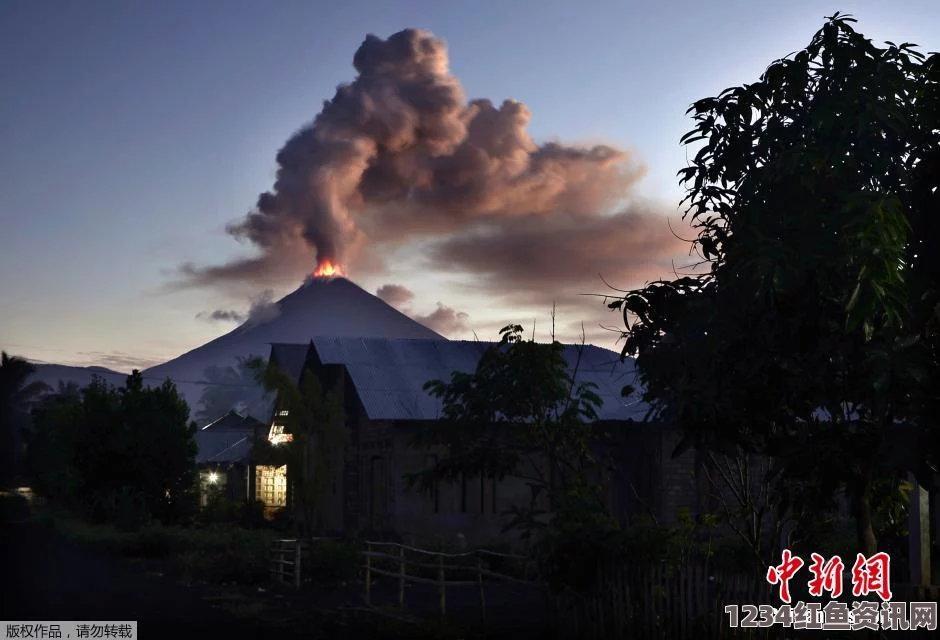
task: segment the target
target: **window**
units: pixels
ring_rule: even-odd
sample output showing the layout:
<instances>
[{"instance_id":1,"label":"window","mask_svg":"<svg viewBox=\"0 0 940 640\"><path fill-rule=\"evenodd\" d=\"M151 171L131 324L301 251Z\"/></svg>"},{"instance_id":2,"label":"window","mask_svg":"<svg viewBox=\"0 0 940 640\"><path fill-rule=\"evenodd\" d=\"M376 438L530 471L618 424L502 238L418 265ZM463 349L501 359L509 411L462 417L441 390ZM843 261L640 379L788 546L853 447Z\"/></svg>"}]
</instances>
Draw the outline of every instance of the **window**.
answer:
<instances>
[{"instance_id":1,"label":"window","mask_svg":"<svg viewBox=\"0 0 940 640\"><path fill-rule=\"evenodd\" d=\"M282 410L277 414L280 416L287 416L289 415L289 411L287 410Z\"/></svg>"},{"instance_id":2,"label":"window","mask_svg":"<svg viewBox=\"0 0 940 640\"><path fill-rule=\"evenodd\" d=\"M272 425L268 438L272 445L276 445L292 441L292 434L286 432L284 425Z\"/></svg>"},{"instance_id":3,"label":"window","mask_svg":"<svg viewBox=\"0 0 940 640\"><path fill-rule=\"evenodd\" d=\"M285 464L279 467L269 466L257 466L256 471L256 498L267 507L281 507L287 505L287 468Z\"/></svg>"}]
</instances>

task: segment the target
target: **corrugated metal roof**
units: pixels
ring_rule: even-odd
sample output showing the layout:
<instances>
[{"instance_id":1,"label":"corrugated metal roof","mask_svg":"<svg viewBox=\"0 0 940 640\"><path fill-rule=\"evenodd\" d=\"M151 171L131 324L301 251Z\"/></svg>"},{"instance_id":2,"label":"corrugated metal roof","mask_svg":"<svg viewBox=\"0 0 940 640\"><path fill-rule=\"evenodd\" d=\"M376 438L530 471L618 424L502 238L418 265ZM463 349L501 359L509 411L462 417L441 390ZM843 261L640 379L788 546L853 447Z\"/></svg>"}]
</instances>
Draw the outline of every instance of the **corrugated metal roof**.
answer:
<instances>
[{"instance_id":1,"label":"corrugated metal roof","mask_svg":"<svg viewBox=\"0 0 940 640\"><path fill-rule=\"evenodd\" d=\"M200 464L215 462L219 463L236 462L243 462L249 457L252 447L252 434L246 434L244 430L225 429L221 430L199 431L194 435L198 450L196 462Z\"/></svg>"},{"instance_id":2,"label":"corrugated metal roof","mask_svg":"<svg viewBox=\"0 0 940 640\"><path fill-rule=\"evenodd\" d=\"M263 425L260 421L250 415L242 416L235 411L231 410L223 416L201 428L202 432L210 429L215 431L224 430L240 430L250 432L256 428Z\"/></svg>"},{"instance_id":3,"label":"corrugated metal roof","mask_svg":"<svg viewBox=\"0 0 940 640\"><path fill-rule=\"evenodd\" d=\"M449 380L453 371L472 372L485 350L497 343L462 341L325 337L312 339L312 343L320 360L326 364L345 365L370 420L435 420L441 416L441 403L423 390L424 383L433 379ZM598 411L600 420L640 420L645 416L646 406L632 398L624 399L620 393L627 383L638 387L632 359L621 360L619 354L595 346L565 345L564 356L570 367L577 365L576 382L590 381L597 385L596 392L604 402Z\"/></svg>"}]
</instances>

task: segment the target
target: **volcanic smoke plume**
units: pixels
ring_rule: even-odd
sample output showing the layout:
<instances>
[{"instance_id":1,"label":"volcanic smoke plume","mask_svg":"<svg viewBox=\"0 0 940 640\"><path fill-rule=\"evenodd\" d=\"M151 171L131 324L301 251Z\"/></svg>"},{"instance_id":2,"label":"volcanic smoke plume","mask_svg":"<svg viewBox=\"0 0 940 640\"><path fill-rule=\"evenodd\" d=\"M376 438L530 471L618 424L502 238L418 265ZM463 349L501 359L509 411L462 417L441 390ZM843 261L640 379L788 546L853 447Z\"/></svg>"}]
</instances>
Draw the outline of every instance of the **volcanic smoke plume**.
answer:
<instances>
[{"instance_id":1,"label":"volcanic smoke plume","mask_svg":"<svg viewBox=\"0 0 940 640\"><path fill-rule=\"evenodd\" d=\"M278 169L272 189L260 195L255 209L227 231L238 239L246 239L261 250L260 256L214 267L184 266L183 277L192 284L245 281L271 282L314 254L318 264L347 265L355 247L396 244L418 237L441 236L524 217L557 215L595 217L620 200L642 172L635 166L626 166L627 154L606 145L581 148L553 142L538 146L526 133L531 114L523 104L508 99L498 107L487 100L467 101L459 81L449 73L446 45L429 33L409 28L384 39L369 34L352 59L358 75L351 83L341 85L313 121L294 134L277 154Z\"/></svg>"}]
</instances>

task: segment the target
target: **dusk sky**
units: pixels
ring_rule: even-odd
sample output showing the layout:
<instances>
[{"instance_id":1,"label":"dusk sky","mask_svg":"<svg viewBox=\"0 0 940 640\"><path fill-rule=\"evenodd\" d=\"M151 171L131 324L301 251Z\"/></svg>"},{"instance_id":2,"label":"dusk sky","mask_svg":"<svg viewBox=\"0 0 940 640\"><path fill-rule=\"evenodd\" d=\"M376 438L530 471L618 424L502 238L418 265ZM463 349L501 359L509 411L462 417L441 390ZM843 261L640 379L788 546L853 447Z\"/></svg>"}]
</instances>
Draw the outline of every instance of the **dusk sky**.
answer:
<instances>
[{"instance_id":1,"label":"dusk sky","mask_svg":"<svg viewBox=\"0 0 940 640\"><path fill-rule=\"evenodd\" d=\"M826 17L838 10L856 15L857 29L877 41L915 42L925 51L940 50L940 11L935 0L848 2L630 2L623 0L477 0L473 2L256 0L72 1L2 0L0 9L0 214L3 250L0 254L0 349L36 360L69 364L98 364L125 371L162 362L234 328L235 321L211 321L212 312L243 312L266 290L276 298L296 288L317 263L299 250L287 260L281 244L270 250L279 271L219 278L211 268L259 254L256 248L226 232L226 225L242 221L274 183L277 153L299 128L312 121L340 84L356 80L353 57L368 33L384 39L405 28L424 29L445 42L450 70L468 99L487 98L497 109L506 98L522 102L532 114L527 130L535 144L606 145L624 151L623 189L580 184L575 195L552 197L533 226L518 217L520 206L487 206L488 225L407 220L394 204L360 225L365 230L346 263L351 279L372 293L385 285L386 298L454 338L495 339L499 327L513 320L547 338L553 301L559 338L573 340L582 321L590 342L613 349L617 335L598 326L621 327L621 320L588 294L609 292L601 277L620 289L639 285L691 260L668 230L683 228L676 209L682 193L675 176L686 160L678 139L692 124L684 112L691 102L756 78L771 61L805 46ZM579 164L565 180L607 180L610 175ZM558 205L577 201L577 223L557 213ZM456 205L439 214L457 219L465 213ZM616 227L604 217L620 213Z\"/></svg>"}]
</instances>

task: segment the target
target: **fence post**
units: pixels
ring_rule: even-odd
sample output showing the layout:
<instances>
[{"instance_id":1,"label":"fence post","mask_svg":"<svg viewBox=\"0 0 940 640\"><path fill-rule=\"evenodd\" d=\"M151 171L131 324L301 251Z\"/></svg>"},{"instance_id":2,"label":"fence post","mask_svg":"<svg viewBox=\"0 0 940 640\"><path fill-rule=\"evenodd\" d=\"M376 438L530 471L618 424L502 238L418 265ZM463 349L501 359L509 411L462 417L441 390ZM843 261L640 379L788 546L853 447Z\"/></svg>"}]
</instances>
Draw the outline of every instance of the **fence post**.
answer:
<instances>
[{"instance_id":1,"label":"fence post","mask_svg":"<svg viewBox=\"0 0 940 640\"><path fill-rule=\"evenodd\" d=\"M294 585L296 589L299 589L301 585L301 561L302 551L301 542L299 539L295 541L294 566Z\"/></svg>"},{"instance_id":2,"label":"fence post","mask_svg":"<svg viewBox=\"0 0 940 640\"><path fill-rule=\"evenodd\" d=\"M367 605L371 605L371 568L372 564L371 559L371 552L372 550L371 543L366 542L366 565L365 588L365 599Z\"/></svg>"},{"instance_id":3,"label":"fence post","mask_svg":"<svg viewBox=\"0 0 940 640\"><path fill-rule=\"evenodd\" d=\"M438 555L438 570L439 592L440 611L442 616L446 614L446 589L445 582L444 559L444 555Z\"/></svg>"},{"instance_id":4,"label":"fence post","mask_svg":"<svg viewBox=\"0 0 940 640\"><path fill-rule=\"evenodd\" d=\"M400 608L404 609L405 581L406 570L405 567L405 551L403 546L399 546L399 590L398 599Z\"/></svg>"},{"instance_id":5,"label":"fence post","mask_svg":"<svg viewBox=\"0 0 940 640\"><path fill-rule=\"evenodd\" d=\"M269 578L272 584L275 582L276 572L275 574L276 561L275 563L276 553L276 541L272 541L269 550L269 563L270 567L269 574Z\"/></svg>"},{"instance_id":6,"label":"fence post","mask_svg":"<svg viewBox=\"0 0 940 640\"><path fill-rule=\"evenodd\" d=\"M477 576L479 588L479 592L481 611L481 621L482 629L485 633L486 627L486 611L485 590L483 578L482 555L477 552Z\"/></svg>"}]
</instances>

